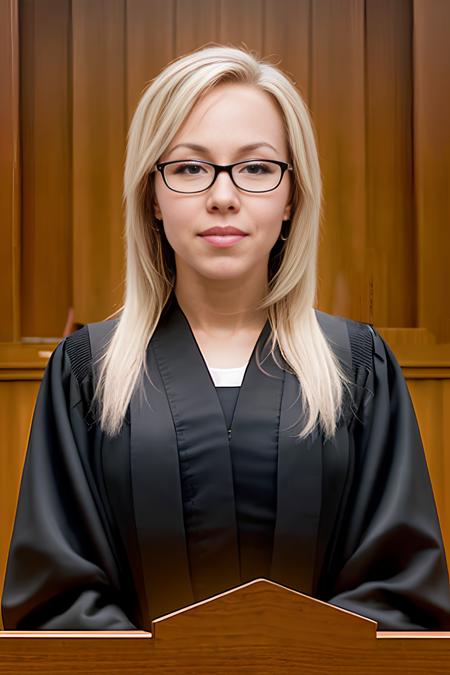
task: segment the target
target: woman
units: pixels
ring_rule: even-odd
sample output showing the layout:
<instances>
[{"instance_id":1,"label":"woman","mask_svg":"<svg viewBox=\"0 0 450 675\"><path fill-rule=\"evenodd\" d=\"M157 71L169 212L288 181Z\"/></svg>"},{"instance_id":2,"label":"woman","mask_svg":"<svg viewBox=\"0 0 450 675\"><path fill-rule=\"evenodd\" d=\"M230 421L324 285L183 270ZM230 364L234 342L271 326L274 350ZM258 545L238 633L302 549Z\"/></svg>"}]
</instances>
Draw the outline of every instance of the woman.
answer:
<instances>
[{"instance_id":1,"label":"woman","mask_svg":"<svg viewBox=\"0 0 450 675\"><path fill-rule=\"evenodd\" d=\"M399 365L386 343L371 326L314 310L321 185L317 153L309 115L296 89L280 70L239 49L214 45L173 61L152 81L139 102L129 133L125 173L127 280L125 302L117 319L90 324L62 341L51 356L38 397L25 464L3 598L4 625L10 629L148 629L152 619L258 577L266 578L377 620L379 629L450 629L448 576L438 520L415 416Z\"/></svg>"}]
</instances>

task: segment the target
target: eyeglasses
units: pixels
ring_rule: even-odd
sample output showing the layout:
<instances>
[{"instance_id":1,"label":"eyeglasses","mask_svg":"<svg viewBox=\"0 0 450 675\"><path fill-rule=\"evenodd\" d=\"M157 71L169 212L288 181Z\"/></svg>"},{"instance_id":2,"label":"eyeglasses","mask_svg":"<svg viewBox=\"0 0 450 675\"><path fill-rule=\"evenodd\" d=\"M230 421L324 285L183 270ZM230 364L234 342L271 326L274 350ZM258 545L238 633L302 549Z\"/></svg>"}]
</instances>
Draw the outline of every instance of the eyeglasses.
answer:
<instances>
[{"instance_id":1,"label":"eyeglasses","mask_svg":"<svg viewBox=\"0 0 450 675\"><path fill-rule=\"evenodd\" d=\"M176 192L187 193L201 192L211 187L220 172L224 171L228 173L233 183L240 189L250 192L265 192L274 190L278 187L286 170L292 171L293 167L286 162L271 160L255 160L243 161L228 165L220 165L205 161L186 160L182 161L176 160L157 164L156 169L161 172L164 181L168 188Z\"/></svg>"}]
</instances>

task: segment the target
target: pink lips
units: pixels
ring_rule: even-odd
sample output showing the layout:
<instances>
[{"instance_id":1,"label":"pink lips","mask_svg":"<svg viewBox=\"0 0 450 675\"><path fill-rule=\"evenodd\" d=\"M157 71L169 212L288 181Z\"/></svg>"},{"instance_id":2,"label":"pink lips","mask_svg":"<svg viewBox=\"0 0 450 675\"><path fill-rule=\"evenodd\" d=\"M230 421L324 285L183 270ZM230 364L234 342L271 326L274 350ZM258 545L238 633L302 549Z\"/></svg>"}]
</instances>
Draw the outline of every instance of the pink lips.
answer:
<instances>
[{"instance_id":1,"label":"pink lips","mask_svg":"<svg viewBox=\"0 0 450 675\"><path fill-rule=\"evenodd\" d=\"M229 226L225 227L216 227L210 228L201 233L202 239L215 246L221 248L231 246L240 241L248 235L237 228Z\"/></svg>"},{"instance_id":2,"label":"pink lips","mask_svg":"<svg viewBox=\"0 0 450 675\"><path fill-rule=\"evenodd\" d=\"M237 235L242 236L246 234L238 228L230 226L220 227L216 226L208 229L202 232L200 236L211 235L225 236L228 235Z\"/></svg>"},{"instance_id":3,"label":"pink lips","mask_svg":"<svg viewBox=\"0 0 450 675\"><path fill-rule=\"evenodd\" d=\"M248 235L214 235L204 236L203 234L202 239L205 241L215 246L220 248L227 247L231 246L244 239Z\"/></svg>"}]
</instances>

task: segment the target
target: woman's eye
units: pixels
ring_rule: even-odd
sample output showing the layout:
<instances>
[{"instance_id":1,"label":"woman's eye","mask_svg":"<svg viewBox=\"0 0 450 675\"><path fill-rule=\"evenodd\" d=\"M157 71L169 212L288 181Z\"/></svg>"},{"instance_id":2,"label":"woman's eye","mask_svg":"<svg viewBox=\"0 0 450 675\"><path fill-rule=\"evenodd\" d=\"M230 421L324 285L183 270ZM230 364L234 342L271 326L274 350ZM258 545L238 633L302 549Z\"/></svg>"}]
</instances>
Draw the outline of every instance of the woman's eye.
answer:
<instances>
[{"instance_id":1,"label":"woman's eye","mask_svg":"<svg viewBox=\"0 0 450 675\"><path fill-rule=\"evenodd\" d=\"M204 169L201 165L197 164L182 164L180 165L175 165L174 173L178 173L190 175L198 175L202 171L204 171Z\"/></svg>"},{"instance_id":2,"label":"woman's eye","mask_svg":"<svg viewBox=\"0 0 450 675\"><path fill-rule=\"evenodd\" d=\"M270 168L267 164L259 163L251 163L253 164L249 164L245 165L242 170L254 175L269 173L271 169Z\"/></svg>"}]
</instances>

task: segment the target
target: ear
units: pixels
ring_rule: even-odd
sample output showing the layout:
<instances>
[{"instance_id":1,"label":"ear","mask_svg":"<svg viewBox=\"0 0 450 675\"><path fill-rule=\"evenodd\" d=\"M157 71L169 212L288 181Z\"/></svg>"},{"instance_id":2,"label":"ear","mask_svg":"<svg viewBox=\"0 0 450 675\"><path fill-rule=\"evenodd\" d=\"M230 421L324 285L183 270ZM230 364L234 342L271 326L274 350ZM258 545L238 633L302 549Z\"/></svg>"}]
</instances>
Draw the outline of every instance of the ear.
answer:
<instances>
[{"instance_id":1,"label":"ear","mask_svg":"<svg viewBox=\"0 0 450 675\"><path fill-rule=\"evenodd\" d=\"M162 220L162 214L158 204L156 201L153 201L152 204L153 210L156 218L160 220Z\"/></svg>"},{"instance_id":2,"label":"ear","mask_svg":"<svg viewBox=\"0 0 450 675\"><path fill-rule=\"evenodd\" d=\"M290 220L291 218L293 207L295 191L295 186L292 180L291 182L291 186L290 190L289 197L288 196L289 201L285 206L283 214L283 220Z\"/></svg>"},{"instance_id":3,"label":"ear","mask_svg":"<svg viewBox=\"0 0 450 675\"><path fill-rule=\"evenodd\" d=\"M283 212L283 220L288 220L291 218L292 202L287 203Z\"/></svg>"}]
</instances>

